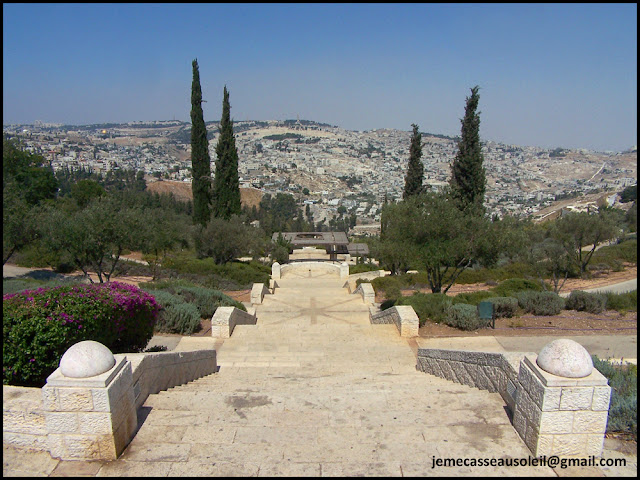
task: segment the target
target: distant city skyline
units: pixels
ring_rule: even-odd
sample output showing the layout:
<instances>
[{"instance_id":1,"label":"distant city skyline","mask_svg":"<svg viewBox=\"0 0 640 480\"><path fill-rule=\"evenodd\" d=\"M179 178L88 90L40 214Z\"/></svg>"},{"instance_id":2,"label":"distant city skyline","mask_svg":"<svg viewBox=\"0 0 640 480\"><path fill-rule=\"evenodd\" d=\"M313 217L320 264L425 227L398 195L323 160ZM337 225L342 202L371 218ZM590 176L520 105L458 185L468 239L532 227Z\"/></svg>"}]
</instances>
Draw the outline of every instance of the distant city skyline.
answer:
<instances>
[{"instance_id":1,"label":"distant city skyline","mask_svg":"<svg viewBox=\"0 0 640 480\"><path fill-rule=\"evenodd\" d=\"M637 144L637 4L3 4L3 124L62 123L76 125L162 120L190 121L191 60L199 60L206 123L220 120L223 86L228 87L234 121L302 119L331 124L348 130L395 129L410 131L412 122L419 125L420 131L451 136L459 135L466 99L472 86L480 85L480 139L524 146L623 151Z\"/></svg>"}]
</instances>

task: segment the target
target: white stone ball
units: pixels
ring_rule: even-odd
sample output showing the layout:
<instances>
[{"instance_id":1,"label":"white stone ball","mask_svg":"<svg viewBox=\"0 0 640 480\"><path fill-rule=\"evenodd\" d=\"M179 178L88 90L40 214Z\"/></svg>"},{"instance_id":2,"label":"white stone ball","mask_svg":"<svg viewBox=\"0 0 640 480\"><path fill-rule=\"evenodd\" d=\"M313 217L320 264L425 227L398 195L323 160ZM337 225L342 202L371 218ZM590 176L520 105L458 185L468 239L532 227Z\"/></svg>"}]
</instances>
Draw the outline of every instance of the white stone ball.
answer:
<instances>
[{"instance_id":1,"label":"white stone ball","mask_svg":"<svg viewBox=\"0 0 640 480\"><path fill-rule=\"evenodd\" d=\"M60 366L61 372L64 376L74 378L84 378L99 375L113 368L116 362L112 352L104 345L96 341L88 340L77 343L72 346L65 352L60 361Z\"/></svg>"},{"instance_id":2,"label":"white stone ball","mask_svg":"<svg viewBox=\"0 0 640 480\"><path fill-rule=\"evenodd\" d=\"M593 369L593 362L591 356L583 346L573 340L567 339L558 339L549 343L542 348L537 358L537 365L545 371L554 375L571 378L581 378L590 375Z\"/></svg>"}]
</instances>

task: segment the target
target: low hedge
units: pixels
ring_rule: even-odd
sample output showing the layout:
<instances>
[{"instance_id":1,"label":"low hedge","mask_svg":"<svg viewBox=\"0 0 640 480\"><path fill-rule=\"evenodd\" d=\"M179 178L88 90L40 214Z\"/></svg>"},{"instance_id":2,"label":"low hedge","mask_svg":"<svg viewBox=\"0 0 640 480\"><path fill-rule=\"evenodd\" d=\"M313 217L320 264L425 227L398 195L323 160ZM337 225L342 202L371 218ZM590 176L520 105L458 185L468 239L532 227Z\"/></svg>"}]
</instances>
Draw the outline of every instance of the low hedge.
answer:
<instances>
[{"instance_id":1,"label":"low hedge","mask_svg":"<svg viewBox=\"0 0 640 480\"><path fill-rule=\"evenodd\" d=\"M444 323L452 327L464 330L475 330L487 326L487 321L481 319L478 315L476 306L468 304L459 303L452 305L448 308L446 318Z\"/></svg>"},{"instance_id":2,"label":"low hedge","mask_svg":"<svg viewBox=\"0 0 640 480\"><path fill-rule=\"evenodd\" d=\"M513 317L516 313L518 308L518 300L513 297L491 297L486 299L487 302L491 302L493 304L494 312L494 316L497 318L509 318Z\"/></svg>"},{"instance_id":3,"label":"low hedge","mask_svg":"<svg viewBox=\"0 0 640 480\"><path fill-rule=\"evenodd\" d=\"M184 335L189 335L197 331L200 327L201 319L210 319L219 306L233 306L246 312L246 307L241 303L224 294L218 290L206 288L183 280L165 281L144 283L140 285L146 289L148 293L154 296L157 302L163 308L160 312L156 326L156 331L160 333L176 333ZM190 305L185 308L181 305Z\"/></svg>"},{"instance_id":4,"label":"low hedge","mask_svg":"<svg viewBox=\"0 0 640 480\"><path fill-rule=\"evenodd\" d=\"M607 298L607 309L611 310L615 310L622 313L626 313L628 311L637 311L637 289L632 291L618 294L616 293L609 292L606 294Z\"/></svg>"},{"instance_id":5,"label":"low hedge","mask_svg":"<svg viewBox=\"0 0 640 480\"><path fill-rule=\"evenodd\" d=\"M605 310L607 302L607 296L603 294L598 294L577 290L571 292L565 303L565 309L570 310L583 311L596 314Z\"/></svg>"},{"instance_id":6,"label":"low hedge","mask_svg":"<svg viewBox=\"0 0 640 480\"><path fill-rule=\"evenodd\" d=\"M519 306L526 311L535 315L545 316L558 315L565 306L565 300L554 292L525 290L517 293L516 295Z\"/></svg>"},{"instance_id":7,"label":"low hedge","mask_svg":"<svg viewBox=\"0 0 640 480\"><path fill-rule=\"evenodd\" d=\"M480 291L464 293L457 294L452 300L454 304L462 303L466 304L477 305L482 301L486 301L489 297L495 297L495 294L493 292L485 290L480 290Z\"/></svg>"},{"instance_id":8,"label":"low hedge","mask_svg":"<svg viewBox=\"0 0 640 480\"><path fill-rule=\"evenodd\" d=\"M522 291L543 291L543 287L539 282L527 279L519 278L512 278L503 281L491 289L494 295L500 297L515 297L515 294Z\"/></svg>"},{"instance_id":9,"label":"low hedge","mask_svg":"<svg viewBox=\"0 0 640 480\"><path fill-rule=\"evenodd\" d=\"M59 365L60 357L74 344L84 340L92 340L102 343L114 353L142 351L151 338L160 307L152 296L136 287L116 282L103 284L81 285L41 288L3 296L3 384L42 387L46 379Z\"/></svg>"},{"instance_id":10,"label":"low hedge","mask_svg":"<svg viewBox=\"0 0 640 480\"><path fill-rule=\"evenodd\" d=\"M186 335L192 334L200 329L201 317L197 307L190 303L173 303L164 307L160 313L156 326L156 331L163 333L174 333Z\"/></svg>"},{"instance_id":11,"label":"low hedge","mask_svg":"<svg viewBox=\"0 0 640 480\"><path fill-rule=\"evenodd\" d=\"M411 305L414 309L419 318L419 325L422 326L429 320L436 323L441 323L446 322L448 309L452 302L451 298L442 293L434 294L415 293L414 295L406 297L400 297L395 303L395 305Z\"/></svg>"},{"instance_id":12,"label":"low hedge","mask_svg":"<svg viewBox=\"0 0 640 480\"><path fill-rule=\"evenodd\" d=\"M631 434L635 441L637 441L637 365L629 364L623 366L619 365L613 365L608 361L599 359L595 354L592 357L595 368L607 378L612 391L608 415L607 432L620 432Z\"/></svg>"}]
</instances>

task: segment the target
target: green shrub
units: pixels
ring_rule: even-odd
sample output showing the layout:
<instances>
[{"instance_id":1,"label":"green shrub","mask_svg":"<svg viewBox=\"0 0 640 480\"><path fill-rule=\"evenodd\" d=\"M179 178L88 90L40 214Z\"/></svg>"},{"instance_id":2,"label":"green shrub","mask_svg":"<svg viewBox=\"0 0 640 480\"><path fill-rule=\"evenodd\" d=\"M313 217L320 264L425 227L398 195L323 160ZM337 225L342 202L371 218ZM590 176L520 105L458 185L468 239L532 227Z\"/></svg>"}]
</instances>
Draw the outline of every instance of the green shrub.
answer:
<instances>
[{"instance_id":1,"label":"green shrub","mask_svg":"<svg viewBox=\"0 0 640 480\"><path fill-rule=\"evenodd\" d=\"M248 288L254 283L264 283L268 285L271 271L270 267L254 261L248 263L236 261L220 264L216 264L213 258L196 259L194 254L184 253L185 252L171 256L163 262L163 267L173 270L181 274L188 274L200 276L215 276L232 282L242 288Z\"/></svg>"},{"instance_id":2,"label":"green shrub","mask_svg":"<svg viewBox=\"0 0 640 480\"><path fill-rule=\"evenodd\" d=\"M478 315L476 306L467 304L460 303L458 304L453 304L448 308L445 323L452 327L464 330L475 330L486 326L486 320L481 320Z\"/></svg>"},{"instance_id":3,"label":"green shrub","mask_svg":"<svg viewBox=\"0 0 640 480\"><path fill-rule=\"evenodd\" d=\"M401 297L396 301L395 305L411 305L414 309L419 318L419 323L421 327L429 320L436 323L446 322L448 308L452 303L451 298L441 293L435 294L415 293L414 295L406 297Z\"/></svg>"},{"instance_id":4,"label":"green shrub","mask_svg":"<svg viewBox=\"0 0 640 480\"><path fill-rule=\"evenodd\" d=\"M615 310L622 313L629 311L637 311L637 289L632 291L618 294L610 292L606 294L607 298L607 309L611 310Z\"/></svg>"},{"instance_id":5,"label":"green shrub","mask_svg":"<svg viewBox=\"0 0 640 480\"><path fill-rule=\"evenodd\" d=\"M595 354L592 357L595 368L607 378L612 391L608 415L607 432L621 432L630 433L637 442L637 365L629 364L623 366L617 365L613 365L609 362L605 360L600 360Z\"/></svg>"},{"instance_id":6,"label":"green shrub","mask_svg":"<svg viewBox=\"0 0 640 480\"><path fill-rule=\"evenodd\" d=\"M186 302L182 297L173 294L168 291L164 290L146 290L149 294L153 296L158 304L161 308L165 308L169 306L178 304Z\"/></svg>"},{"instance_id":7,"label":"green shrub","mask_svg":"<svg viewBox=\"0 0 640 480\"><path fill-rule=\"evenodd\" d=\"M538 291L542 291L543 288L539 282L521 278L511 278L501 282L495 287L491 289L495 296L505 297L514 296L518 292L527 290Z\"/></svg>"},{"instance_id":8,"label":"green shrub","mask_svg":"<svg viewBox=\"0 0 640 480\"><path fill-rule=\"evenodd\" d=\"M382 269L377 265L365 263L360 263L362 264L350 265L349 266L349 274L364 273L364 272L375 271Z\"/></svg>"},{"instance_id":9,"label":"green shrub","mask_svg":"<svg viewBox=\"0 0 640 480\"><path fill-rule=\"evenodd\" d=\"M58 367L60 359L67 349L76 343L85 340L92 340L102 343L114 353L141 351L153 335L153 330L160 307L150 295L134 286L113 282L105 284L77 285L38 289L3 296L3 383L13 385L42 386L48 376Z\"/></svg>"},{"instance_id":10,"label":"green shrub","mask_svg":"<svg viewBox=\"0 0 640 480\"><path fill-rule=\"evenodd\" d=\"M482 301L495 296L494 292L483 290L479 291L466 293L461 293L452 298L453 304L463 303L466 304L477 305Z\"/></svg>"},{"instance_id":11,"label":"green shrub","mask_svg":"<svg viewBox=\"0 0 640 480\"><path fill-rule=\"evenodd\" d=\"M605 310L607 301L606 295L586 292L577 290L579 291L572 291L565 302L565 308L568 310L584 311L595 314L600 313Z\"/></svg>"},{"instance_id":12,"label":"green shrub","mask_svg":"<svg viewBox=\"0 0 640 480\"><path fill-rule=\"evenodd\" d=\"M240 302L236 301L219 291L196 286L192 287L183 286L177 287L176 292L189 303L193 303L198 309L202 318L211 318L219 306L233 306L241 310L246 311L246 307Z\"/></svg>"},{"instance_id":13,"label":"green shrub","mask_svg":"<svg viewBox=\"0 0 640 480\"><path fill-rule=\"evenodd\" d=\"M201 317L197 307L190 303L176 303L163 308L159 315L156 327L156 331L163 333L175 333L184 335L188 335L197 331L200 327Z\"/></svg>"},{"instance_id":14,"label":"green shrub","mask_svg":"<svg viewBox=\"0 0 640 480\"><path fill-rule=\"evenodd\" d=\"M518 308L518 300L513 297L490 297L485 300L493 304L495 318L510 318L514 316Z\"/></svg>"},{"instance_id":15,"label":"green shrub","mask_svg":"<svg viewBox=\"0 0 640 480\"><path fill-rule=\"evenodd\" d=\"M517 297L519 306L526 311L535 315L546 316L555 315L559 314L564 307L565 303L564 299L555 293L551 292L526 290L517 293L516 296Z\"/></svg>"}]
</instances>

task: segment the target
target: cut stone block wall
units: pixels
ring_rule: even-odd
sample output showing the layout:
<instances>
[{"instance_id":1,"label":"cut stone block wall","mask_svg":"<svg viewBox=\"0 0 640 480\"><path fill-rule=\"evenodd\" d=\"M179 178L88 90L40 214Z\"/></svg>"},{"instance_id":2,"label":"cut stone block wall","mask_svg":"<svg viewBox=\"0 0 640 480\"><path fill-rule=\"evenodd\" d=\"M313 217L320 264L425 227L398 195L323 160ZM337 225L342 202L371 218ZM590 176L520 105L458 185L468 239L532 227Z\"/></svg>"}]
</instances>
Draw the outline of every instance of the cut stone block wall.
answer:
<instances>
[{"instance_id":1,"label":"cut stone block wall","mask_svg":"<svg viewBox=\"0 0 640 480\"><path fill-rule=\"evenodd\" d=\"M212 318L211 323L212 337L219 338L228 338L231 336L236 325L255 325L257 320L255 315L250 314L235 307L218 307Z\"/></svg>"},{"instance_id":2,"label":"cut stone block wall","mask_svg":"<svg viewBox=\"0 0 640 480\"><path fill-rule=\"evenodd\" d=\"M72 379L62 376L58 368L49 378L44 388L8 386L3 385L3 444L50 452L53 457L68 459L116 459L131 439L137 424L137 410L150 395L216 372L217 370L216 350L201 350L186 352L158 352L115 355L118 365L105 374L83 379Z\"/></svg>"},{"instance_id":3,"label":"cut stone block wall","mask_svg":"<svg viewBox=\"0 0 640 480\"><path fill-rule=\"evenodd\" d=\"M42 407L42 393L40 388L32 387L24 387L3 385L3 444L29 448L47 451L47 433L44 414Z\"/></svg>"},{"instance_id":4,"label":"cut stone block wall","mask_svg":"<svg viewBox=\"0 0 640 480\"><path fill-rule=\"evenodd\" d=\"M607 422L611 390L605 377L595 369L587 377L573 378L560 377L546 372L536 365L536 355L529 355L520 363L518 399L514 416L514 426L529 448L536 456L547 455L555 455L565 457L599 456L602 451Z\"/></svg>"},{"instance_id":5,"label":"cut stone block wall","mask_svg":"<svg viewBox=\"0 0 640 480\"><path fill-rule=\"evenodd\" d=\"M370 322L373 324L387 324L394 323L402 337L413 337L418 335L419 319L412 306L406 306L395 306L383 311L375 313L370 308Z\"/></svg>"},{"instance_id":6,"label":"cut stone block wall","mask_svg":"<svg viewBox=\"0 0 640 480\"><path fill-rule=\"evenodd\" d=\"M131 364L124 355L114 355L117 363L112 369L103 374L85 378L72 378L63 376L59 368L48 377L46 385L42 388L43 406L47 431L48 449L52 457L67 460L115 460L131 440L137 427L137 418L133 388Z\"/></svg>"},{"instance_id":7,"label":"cut stone block wall","mask_svg":"<svg viewBox=\"0 0 640 480\"><path fill-rule=\"evenodd\" d=\"M416 369L459 383L500 394L512 412L514 428L535 456L584 457L591 455L601 456L606 428L611 390L605 377L595 369L589 376L582 378L568 378L556 376L542 370L536 363L537 356L533 353L495 353L440 349L419 349Z\"/></svg>"}]
</instances>

